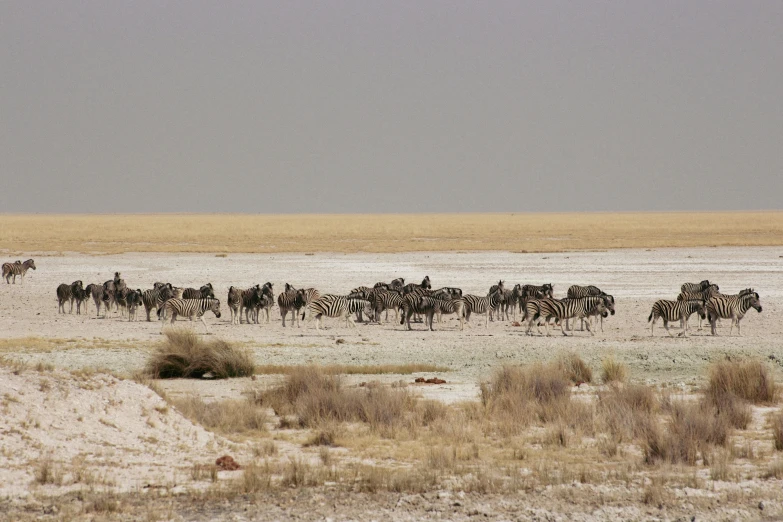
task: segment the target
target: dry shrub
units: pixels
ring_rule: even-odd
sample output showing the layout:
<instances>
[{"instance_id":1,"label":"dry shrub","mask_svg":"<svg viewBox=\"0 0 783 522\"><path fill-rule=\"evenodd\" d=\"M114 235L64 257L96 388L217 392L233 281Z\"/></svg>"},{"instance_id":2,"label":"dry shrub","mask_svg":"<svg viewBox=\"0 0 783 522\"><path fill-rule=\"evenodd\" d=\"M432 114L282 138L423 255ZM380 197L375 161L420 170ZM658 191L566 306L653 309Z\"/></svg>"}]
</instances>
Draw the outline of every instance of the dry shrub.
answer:
<instances>
[{"instance_id":1,"label":"dry shrub","mask_svg":"<svg viewBox=\"0 0 783 522\"><path fill-rule=\"evenodd\" d=\"M779 413L771 417L772 430L773 434L774 444L775 450L779 451L783 451L783 414Z\"/></svg>"},{"instance_id":2,"label":"dry shrub","mask_svg":"<svg viewBox=\"0 0 783 522\"><path fill-rule=\"evenodd\" d=\"M560 358L558 363L562 372L566 375L568 379L574 383L592 383L592 371L588 365L575 353L569 353Z\"/></svg>"},{"instance_id":3,"label":"dry shrub","mask_svg":"<svg viewBox=\"0 0 783 522\"><path fill-rule=\"evenodd\" d=\"M245 466L241 477L237 480L236 485L241 492L247 494L267 491L271 489L272 485L271 476L272 478L272 471L268 461L265 461L263 466L253 463Z\"/></svg>"},{"instance_id":4,"label":"dry shrub","mask_svg":"<svg viewBox=\"0 0 783 522\"><path fill-rule=\"evenodd\" d=\"M771 478L779 479L783 479L783 461L779 460L776 460L769 464L767 469L763 476L767 479L773 479Z\"/></svg>"},{"instance_id":5,"label":"dry shrub","mask_svg":"<svg viewBox=\"0 0 783 522\"><path fill-rule=\"evenodd\" d=\"M62 485L63 481L63 473L60 467L54 461L51 456L47 456L40 459L35 466L34 471L34 479L37 484L45 485L47 484Z\"/></svg>"},{"instance_id":6,"label":"dry shrub","mask_svg":"<svg viewBox=\"0 0 783 522\"><path fill-rule=\"evenodd\" d=\"M608 391L598 393L597 400L598 410L605 425L617 443L644 435L649 425L655 422L655 415L659 407L654 390L650 387L642 385L629 385L625 386L611 386Z\"/></svg>"},{"instance_id":7,"label":"dry shrub","mask_svg":"<svg viewBox=\"0 0 783 522\"><path fill-rule=\"evenodd\" d=\"M208 373L217 379L251 376L254 372L254 364L252 358L248 352L221 340L204 341L191 331L187 330L170 330L165 332L166 340L150 358L146 364L145 373L153 378L201 378Z\"/></svg>"},{"instance_id":8,"label":"dry shrub","mask_svg":"<svg viewBox=\"0 0 783 522\"><path fill-rule=\"evenodd\" d=\"M729 392L718 392L720 391L706 394L704 400L705 405L714 409L716 415L724 416L733 428L745 430L752 420L752 411L750 406L743 400L738 398L733 394Z\"/></svg>"},{"instance_id":9,"label":"dry shrub","mask_svg":"<svg viewBox=\"0 0 783 522\"><path fill-rule=\"evenodd\" d=\"M711 464L710 471L710 476L713 481L728 481L731 477L730 460L731 462L731 453L726 450L716 450L709 459Z\"/></svg>"},{"instance_id":10,"label":"dry shrub","mask_svg":"<svg viewBox=\"0 0 783 522\"><path fill-rule=\"evenodd\" d=\"M305 447L318 446L335 446L336 433L334 427L330 427L317 431L304 445Z\"/></svg>"},{"instance_id":11,"label":"dry shrub","mask_svg":"<svg viewBox=\"0 0 783 522\"><path fill-rule=\"evenodd\" d=\"M372 383L362 388L345 388L338 376L328 375L317 366L305 366L289 374L281 385L259 395L261 403L272 407L279 416L295 414L301 427L316 427L326 424L330 425L341 422L364 422L375 432L385 436L393 436L399 429L416 421L417 399L405 389L397 388L392 389Z\"/></svg>"},{"instance_id":12,"label":"dry shrub","mask_svg":"<svg viewBox=\"0 0 783 522\"><path fill-rule=\"evenodd\" d=\"M673 403L669 421L664 431L658 424L652 423L646 426L643 447L645 463L665 462L695 465L700 456L707 464L710 455L709 450L716 447L728 447L731 427L726 415L715 415L713 410L702 404Z\"/></svg>"},{"instance_id":13,"label":"dry shrub","mask_svg":"<svg viewBox=\"0 0 783 522\"><path fill-rule=\"evenodd\" d=\"M298 458L290 458L283 470L281 481L281 485L287 487L293 487L314 486L319 484L320 480L310 464Z\"/></svg>"},{"instance_id":14,"label":"dry shrub","mask_svg":"<svg viewBox=\"0 0 783 522\"><path fill-rule=\"evenodd\" d=\"M707 390L707 396L715 396L719 397L730 394L755 404L776 402L776 388L774 378L767 366L757 361L727 361L712 364L709 370L709 382Z\"/></svg>"},{"instance_id":15,"label":"dry shrub","mask_svg":"<svg viewBox=\"0 0 783 522\"><path fill-rule=\"evenodd\" d=\"M186 417L208 429L215 430L225 433L242 433L252 431L265 431L268 420L268 416L266 412L248 400L228 400L212 402L206 402L196 396L190 396L186 398L173 401L173 405Z\"/></svg>"},{"instance_id":16,"label":"dry shrub","mask_svg":"<svg viewBox=\"0 0 783 522\"><path fill-rule=\"evenodd\" d=\"M665 487L666 481L665 477L661 476L653 476L648 484L645 485L642 496L642 502L648 505L652 505L658 507L662 507L669 498L669 493Z\"/></svg>"},{"instance_id":17,"label":"dry shrub","mask_svg":"<svg viewBox=\"0 0 783 522\"><path fill-rule=\"evenodd\" d=\"M628 370L626 365L617 361L611 356L602 361L602 381L605 383L613 383L617 382L622 383L626 382L628 377Z\"/></svg>"}]
</instances>

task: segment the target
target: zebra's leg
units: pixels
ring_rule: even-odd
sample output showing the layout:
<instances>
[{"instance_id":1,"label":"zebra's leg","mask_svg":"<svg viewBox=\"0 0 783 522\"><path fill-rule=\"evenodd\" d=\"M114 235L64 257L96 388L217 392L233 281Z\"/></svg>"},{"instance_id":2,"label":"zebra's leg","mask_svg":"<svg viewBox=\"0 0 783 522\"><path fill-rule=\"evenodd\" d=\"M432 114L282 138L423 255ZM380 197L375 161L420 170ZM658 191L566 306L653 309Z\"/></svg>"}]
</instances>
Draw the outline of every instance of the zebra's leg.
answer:
<instances>
[{"instance_id":1,"label":"zebra's leg","mask_svg":"<svg viewBox=\"0 0 783 522\"><path fill-rule=\"evenodd\" d=\"M317 333L320 333L320 323L322 315L323 314L316 314L315 317L315 324Z\"/></svg>"},{"instance_id":2,"label":"zebra's leg","mask_svg":"<svg viewBox=\"0 0 783 522\"><path fill-rule=\"evenodd\" d=\"M742 336L740 328L740 318L738 317L736 321L736 325L738 330L738 336Z\"/></svg>"},{"instance_id":3,"label":"zebra's leg","mask_svg":"<svg viewBox=\"0 0 783 522\"><path fill-rule=\"evenodd\" d=\"M566 333L567 327L564 327L564 323L566 325L568 325L568 320L562 321L564 320L560 320L560 326L562 334L567 337L568 336ZM575 317L574 319L574 325L575 323Z\"/></svg>"},{"instance_id":4,"label":"zebra's leg","mask_svg":"<svg viewBox=\"0 0 783 522\"><path fill-rule=\"evenodd\" d=\"M732 315L731 320L729 336L731 336L736 319L736 316Z\"/></svg>"},{"instance_id":5,"label":"zebra's leg","mask_svg":"<svg viewBox=\"0 0 783 522\"><path fill-rule=\"evenodd\" d=\"M288 315L288 310L283 308L280 308L280 310L282 321L282 325L285 329L285 324L287 313Z\"/></svg>"},{"instance_id":6,"label":"zebra's leg","mask_svg":"<svg viewBox=\"0 0 783 522\"><path fill-rule=\"evenodd\" d=\"M485 313L485 329L488 329L488 325L490 318L491 313L491 309L488 308L486 312Z\"/></svg>"},{"instance_id":7,"label":"zebra's leg","mask_svg":"<svg viewBox=\"0 0 783 522\"><path fill-rule=\"evenodd\" d=\"M595 335L591 327L591 322L589 317L584 320L584 322L585 324L588 332L593 336Z\"/></svg>"},{"instance_id":8,"label":"zebra's leg","mask_svg":"<svg viewBox=\"0 0 783 522\"><path fill-rule=\"evenodd\" d=\"M654 325L658 318L657 316L653 315L651 321L651 327L650 325L651 333L651 337L654 337Z\"/></svg>"},{"instance_id":9,"label":"zebra's leg","mask_svg":"<svg viewBox=\"0 0 783 522\"><path fill-rule=\"evenodd\" d=\"M204 315L199 316L199 318L204 326L205 330L205 335L209 333L207 324L206 323L204 319Z\"/></svg>"},{"instance_id":10,"label":"zebra's leg","mask_svg":"<svg viewBox=\"0 0 783 522\"><path fill-rule=\"evenodd\" d=\"M717 317L717 316L710 315L708 318L710 323L711 331L711 335L716 336L718 336L716 327Z\"/></svg>"},{"instance_id":11,"label":"zebra's leg","mask_svg":"<svg viewBox=\"0 0 783 522\"><path fill-rule=\"evenodd\" d=\"M665 316L663 319L663 325L670 337L674 337L672 333L669 328L668 323L668 321Z\"/></svg>"}]
</instances>

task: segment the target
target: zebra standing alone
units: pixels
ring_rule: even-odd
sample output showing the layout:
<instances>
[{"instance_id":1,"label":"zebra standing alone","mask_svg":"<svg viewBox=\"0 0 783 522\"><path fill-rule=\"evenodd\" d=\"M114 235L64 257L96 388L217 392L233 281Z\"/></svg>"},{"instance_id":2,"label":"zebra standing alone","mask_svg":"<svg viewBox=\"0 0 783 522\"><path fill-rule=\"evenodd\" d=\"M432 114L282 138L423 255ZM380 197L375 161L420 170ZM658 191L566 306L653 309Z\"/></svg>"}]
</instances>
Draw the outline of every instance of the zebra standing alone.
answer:
<instances>
[{"instance_id":1,"label":"zebra standing alone","mask_svg":"<svg viewBox=\"0 0 783 522\"><path fill-rule=\"evenodd\" d=\"M221 317L220 306L220 301L217 299L205 298L207 299L185 299L173 298L166 301L161 309L165 317L170 317L169 325L173 325L178 316L188 317L192 319L194 316L201 321L205 328L205 334L209 331L203 316L208 311L212 311L217 319ZM162 324L165 325L165 320Z\"/></svg>"},{"instance_id":2,"label":"zebra standing alone","mask_svg":"<svg viewBox=\"0 0 783 522\"><path fill-rule=\"evenodd\" d=\"M717 335L716 324L717 318L731 318L732 321L729 335L731 335L735 322L737 327L739 336L741 336L740 323L741 320L750 308L754 308L758 313L762 313L762 307L760 301L759 294L752 291L731 296L711 297L707 303L707 315L711 328L711 332L713 336Z\"/></svg>"},{"instance_id":3,"label":"zebra standing alone","mask_svg":"<svg viewBox=\"0 0 783 522\"><path fill-rule=\"evenodd\" d=\"M308 304L307 313L311 321L314 316L316 323L316 330L320 333L320 324L322 316L344 319L347 326L356 327L351 315L362 309L369 317L372 312L369 301L358 299L350 299L345 296L339 296L331 294L325 294Z\"/></svg>"},{"instance_id":4,"label":"zebra standing alone","mask_svg":"<svg viewBox=\"0 0 783 522\"><path fill-rule=\"evenodd\" d=\"M704 301L700 300L679 300L675 301L665 300L658 300L654 304L647 321L651 323L651 336L653 336L654 325L659 317L663 319L663 325L669 335L673 337L668 326L668 322L679 320L681 324L682 333L679 335L688 336L688 319L693 313L697 313L701 319L705 319L705 308Z\"/></svg>"},{"instance_id":5,"label":"zebra standing alone","mask_svg":"<svg viewBox=\"0 0 783 522\"><path fill-rule=\"evenodd\" d=\"M21 284L23 284L26 272L31 268L36 271L36 267L33 259L29 259L22 263L18 262L12 263L4 263L2 266L2 277L6 280L7 284L10 284L10 279L13 275L13 285L15 282L17 275L21 277Z\"/></svg>"}]
</instances>

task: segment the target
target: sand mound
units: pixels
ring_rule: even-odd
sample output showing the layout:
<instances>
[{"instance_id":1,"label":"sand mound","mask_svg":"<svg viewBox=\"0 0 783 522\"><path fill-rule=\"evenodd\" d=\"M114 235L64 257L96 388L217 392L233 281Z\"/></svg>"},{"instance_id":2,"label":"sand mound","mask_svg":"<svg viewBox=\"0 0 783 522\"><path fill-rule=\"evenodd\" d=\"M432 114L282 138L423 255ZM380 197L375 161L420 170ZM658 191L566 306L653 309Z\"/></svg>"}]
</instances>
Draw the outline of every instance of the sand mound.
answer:
<instances>
[{"instance_id":1,"label":"sand mound","mask_svg":"<svg viewBox=\"0 0 783 522\"><path fill-rule=\"evenodd\" d=\"M36 490L54 494L86 486L105 487L118 491L163 487L172 488L191 481L190 474L194 463L209 463L228 449L227 442L184 418L148 387L105 374L74 374L63 371L22 371L17 375L9 369L0 369L0 435L0 496L23 497Z\"/></svg>"}]
</instances>

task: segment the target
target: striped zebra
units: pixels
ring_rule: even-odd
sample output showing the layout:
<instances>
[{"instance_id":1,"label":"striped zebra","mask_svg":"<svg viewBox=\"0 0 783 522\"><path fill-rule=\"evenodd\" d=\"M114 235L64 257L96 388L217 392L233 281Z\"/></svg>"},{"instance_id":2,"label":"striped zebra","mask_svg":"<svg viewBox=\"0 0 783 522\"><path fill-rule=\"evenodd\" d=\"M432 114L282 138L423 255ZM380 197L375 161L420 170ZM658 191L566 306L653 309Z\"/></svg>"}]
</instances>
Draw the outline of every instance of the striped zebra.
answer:
<instances>
[{"instance_id":1,"label":"striped zebra","mask_svg":"<svg viewBox=\"0 0 783 522\"><path fill-rule=\"evenodd\" d=\"M440 299L446 298L453 299L458 299L462 297L463 292L460 288L452 287L444 287L439 289L432 292L431 296Z\"/></svg>"},{"instance_id":2,"label":"striped zebra","mask_svg":"<svg viewBox=\"0 0 783 522\"><path fill-rule=\"evenodd\" d=\"M587 297L603 297L607 298L605 303L609 311L610 315L615 315L615 309L614 307L615 301L613 296L603 291L599 288L593 285L585 286L573 285L567 289L567 298L572 299ZM580 330L584 330L584 319L580 319L581 323ZM601 330L603 333L603 316L600 316ZM566 327L570 330L569 326L567 320Z\"/></svg>"},{"instance_id":3,"label":"striped zebra","mask_svg":"<svg viewBox=\"0 0 783 522\"><path fill-rule=\"evenodd\" d=\"M115 311L119 311L119 304L116 300L116 293L126 288L126 283L121 277L119 272L115 272L113 279L106 281L103 285L103 299L105 310L105 315L111 311L111 305L115 304Z\"/></svg>"},{"instance_id":4,"label":"striped zebra","mask_svg":"<svg viewBox=\"0 0 783 522\"><path fill-rule=\"evenodd\" d=\"M274 299L267 293L264 291L262 286L262 291L258 299L254 301L254 306L245 306L246 316L246 321L249 325L248 313L251 314L254 323L259 325L259 318L261 311L266 311L266 323L269 323L270 310L274 303Z\"/></svg>"},{"instance_id":5,"label":"striped zebra","mask_svg":"<svg viewBox=\"0 0 783 522\"><path fill-rule=\"evenodd\" d=\"M403 302L403 298L400 292L392 290L384 290L376 287L369 297L374 316L374 320L379 323L381 322L380 317L381 312L385 311L385 321L388 322L388 314L389 310L394 310L395 314L395 321L399 319L400 314L399 311Z\"/></svg>"},{"instance_id":6,"label":"striped zebra","mask_svg":"<svg viewBox=\"0 0 783 522\"><path fill-rule=\"evenodd\" d=\"M430 278L426 275L420 284L411 283L406 285L402 287L402 291L403 295L407 295L409 293L422 289L430 290L431 288Z\"/></svg>"},{"instance_id":7,"label":"striped zebra","mask_svg":"<svg viewBox=\"0 0 783 522\"><path fill-rule=\"evenodd\" d=\"M162 308L164 317L170 317L169 324L172 325L176 321L178 316L181 316L190 318L194 317L200 320L205 328L205 333L209 331L203 316L208 311L212 311L217 319L221 317L220 306L220 301L217 299L205 298L207 299L187 299L173 298L166 301ZM165 326L165 320L162 325Z\"/></svg>"},{"instance_id":8,"label":"striped zebra","mask_svg":"<svg viewBox=\"0 0 783 522\"><path fill-rule=\"evenodd\" d=\"M402 312L400 318L400 325L407 323L408 330L412 330L410 323L411 316L415 314L424 316L424 324L433 332L433 319L435 312L436 305L440 300L427 296L422 296L415 293L408 293L403 299L401 308Z\"/></svg>"},{"instance_id":9,"label":"striped zebra","mask_svg":"<svg viewBox=\"0 0 783 522\"><path fill-rule=\"evenodd\" d=\"M370 297L375 290L376 292L376 288L372 288L365 286L361 286L351 290L346 296L350 299L356 299L371 300ZM359 310L356 314L356 320L359 322L364 322L363 314L363 310Z\"/></svg>"},{"instance_id":10,"label":"striped zebra","mask_svg":"<svg viewBox=\"0 0 783 522\"><path fill-rule=\"evenodd\" d=\"M282 320L283 327L286 327L286 317L290 311L292 315L292 327L294 322L299 326L298 313L304 304L302 298L296 288L286 282L284 292L279 295L277 300Z\"/></svg>"},{"instance_id":11,"label":"striped zebra","mask_svg":"<svg viewBox=\"0 0 783 522\"><path fill-rule=\"evenodd\" d=\"M316 324L316 330L320 333L320 323L323 316L336 318L345 320L347 326L356 327L351 315L355 313L359 310L363 310L369 317L372 312L369 301L358 299L350 299L345 296L341 296L330 294L324 294L317 299L309 303L307 307L307 314L310 319L315 318Z\"/></svg>"},{"instance_id":12,"label":"striped zebra","mask_svg":"<svg viewBox=\"0 0 783 522\"><path fill-rule=\"evenodd\" d=\"M89 301L92 296L91 290L94 285L90 284L85 287L79 289L74 292L74 297L76 302L77 310L77 314L81 314L82 306L86 315L88 312L88 305Z\"/></svg>"},{"instance_id":13,"label":"striped zebra","mask_svg":"<svg viewBox=\"0 0 783 522\"><path fill-rule=\"evenodd\" d=\"M714 291L718 292L718 286L710 283L709 280L704 280L699 283L684 283L681 287L681 293L694 292L698 292L703 291L712 286L715 287Z\"/></svg>"},{"instance_id":14,"label":"striped zebra","mask_svg":"<svg viewBox=\"0 0 783 522\"><path fill-rule=\"evenodd\" d=\"M549 320L553 319L560 324L561 331L564 336L567 336L565 326L565 319L588 317L592 315L608 315L608 311L606 305L606 300L602 297L586 297L577 299L565 299L559 300L551 298L545 298L538 301L538 312L533 316L532 321L543 317L546 330L546 335L549 336ZM590 327L590 321L586 321L587 328L591 335L595 334Z\"/></svg>"},{"instance_id":15,"label":"striped zebra","mask_svg":"<svg viewBox=\"0 0 783 522\"><path fill-rule=\"evenodd\" d=\"M389 283L379 282L374 285L374 288L384 288L388 290L396 290L401 291L404 286L405 286L405 282L404 278L396 278Z\"/></svg>"},{"instance_id":16,"label":"striped zebra","mask_svg":"<svg viewBox=\"0 0 783 522\"><path fill-rule=\"evenodd\" d=\"M25 275L29 268L36 270L36 267L33 259L29 259L24 262L17 261L13 263L4 263L2 266L2 277L6 280L7 284L10 284L10 279L13 275L13 283L14 285L17 276L21 276L21 284L23 284Z\"/></svg>"},{"instance_id":17,"label":"striped zebra","mask_svg":"<svg viewBox=\"0 0 783 522\"><path fill-rule=\"evenodd\" d=\"M208 284L202 286L198 289L192 288L188 288L184 289L182 296L183 299L215 298L214 293L213 287L211 283L206 283Z\"/></svg>"},{"instance_id":18,"label":"striped zebra","mask_svg":"<svg viewBox=\"0 0 783 522\"><path fill-rule=\"evenodd\" d=\"M675 301L667 300L658 300L654 304L647 321L651 323L651 336L654 335L654 326L658 318L662 318L664 327L669 335L673 336L667 324L671 321L680 321L681 331L680 335L688 336L688 319L693 313L697 313L702 319L705 317L705 305L703 300L679 300Z\"/></svg>"},{"instance_id":19,"label":"striped zebra","mask_svg":"<svg viewBox=\"0 0 783 522\"><path fill-rule=\"evenodd\" d=\"M464 309L465 320L468 324L471 314L485 314L486 318L485 323L485 328L488 328L488 324L491 312L501 305L503 297L504 286L502 281L499 281L495 292L484 297L468 294L461 299L465 302Z\"/></svg>"},{"instance_id":20,"label":"striped zebra","mask_svg":"<svg viewBox=\"0 0 783 522\"><path fill-rule=\"evenodd\" d=\"M700 290L683 291L678 295L677 300L682 301L699 300L706 303L713 295L722 295L718 293L719 288L718 285L712 284ZM702 320L705 318L699 315L698 330L702 331Z\"/></svg>"},{"instance_id":21,"label":"striped zebra","mask_svg":"<svg viewBox=\"0 0 783 522\"><path fill-rule=\"evenodd\" d=\"M260 311L264 311L266 317L265 322L270 323L271 310L275 302L273 290L273 285L271 282L267 282L261 287L262 297L255 312L256 316L255 319L258 324L258 315Z\"/></svg>"},{"instance_id":22,"label":"striped zebra","mask_svg":"<svg viewBox=\"0 0 783 522\"><path fill-rule=\"evenodd\" d=\"M442 316L445 315L455 314L460 323L460 330L464 330L465 303L462 298L454 298L438 297L432 296L436 300L435 307L435 315L437 318L437 322L442 322Z\"/></svg>"},{"instance_id":23,"label":"striped zebra","mask_svg":"<svg viewBox=\"0 0 783 522\"><path fill-rule=\"evenodd\" d=\"M312 288L301 289L297 290L297 294L302 303L301 313L301 320L304 320L306 316L309 304L321 297L320 293L317 289L310 287Z\"/></svg>"},{"instance_id":24,"label":"striped zebra","mask_svg":"<svg viewBox=\"0 0 783 522\"><path fill-rule=\"evenodd\" d=\"M127 316L130 321L135 319L136 313L136 309L140 303L142 305L142 292L139 288L135 290L127 288L123 288L115 293L115 299L123 317Z\"/></svg>"},{"instance_id":25,"label":"striped zebra","mask_svg":"<svg viewBox=\"0 0 783 522\"><path fill-rule=\"evenodd\" d=\"M145 309L148 323L151 321L150 312L154 307L156 311L156 315L166 301L171 298L175 297L173 286L169 283L157 283L156 281L153 288L143 292L141 296L142 303Z\"/></svg>"},{"instance_id":26,"label":"striped zebra","mask_svg":"<svg viewBox=\"0 0 783 522\"><path fill-rule=\"evenodd\" d=\"M707 317L710 323L712 336L717 336L716 321L720 318L731 318L732 321L729 335L731 335L735 322L737 327L739 336L741 336L740 323L741 320L750 308L754 308L758 313L762 313L762 307L760 301L759 294L755 292L745 293L731 296L711 297L706 305Z\"/></svg>"},{"instance_id":27,"label":"striped zebra","mask_svg":"<svg viewBox=\"0 0 783 522\"><path fill-rule=\"evenodd\" d=\"M77 280L70 285L64 283L59 285L56 290L56 293L58 301L58 313L62 313L65 314L64 305L66 302L70 303L69 313L73 313L73 304L76 299L75 293L77 293L83 290L83 284L81 280Z\"/></svg>"},{"instance_id":28,"label":"striped zebra","mask_svg":"<svg viewBox=\"0 0 783 522\"><path fill-rule=\"evenodd\" d=\"M241 318L243 311L247 310L245 313L247 323L247 312L256 307L257 303L261 301L262 293L260 283L254 286L245 290L232 286L228 289L227 305L229 308L231 316L231 324L241 324Z\"/></svg>"},{"instance_id":29,"label":"striped zebra","mask_svg":"<svg viewBox=\"0 0 783 522\"><path fill-rule=\"evenodd\" d=\"M536 298L539 296L553 298L553 284L549 283L538 286L534 285L526 285L522 286L522 296L525 298Z\"/></svg>"},{"instance_id":30,"label":"striped zebra","mask_svg":"<svg viewBox=\"0 0 783 522\"><path fill-rule=\"evenodd\" d=\"M96 317L100 317L100 312L101 306L103 302L102 298L103 296L103 289L102 285L93 283L88 285L84 289L90 298L91 297L96 308Z\"/></svg>"}]
</instances>

